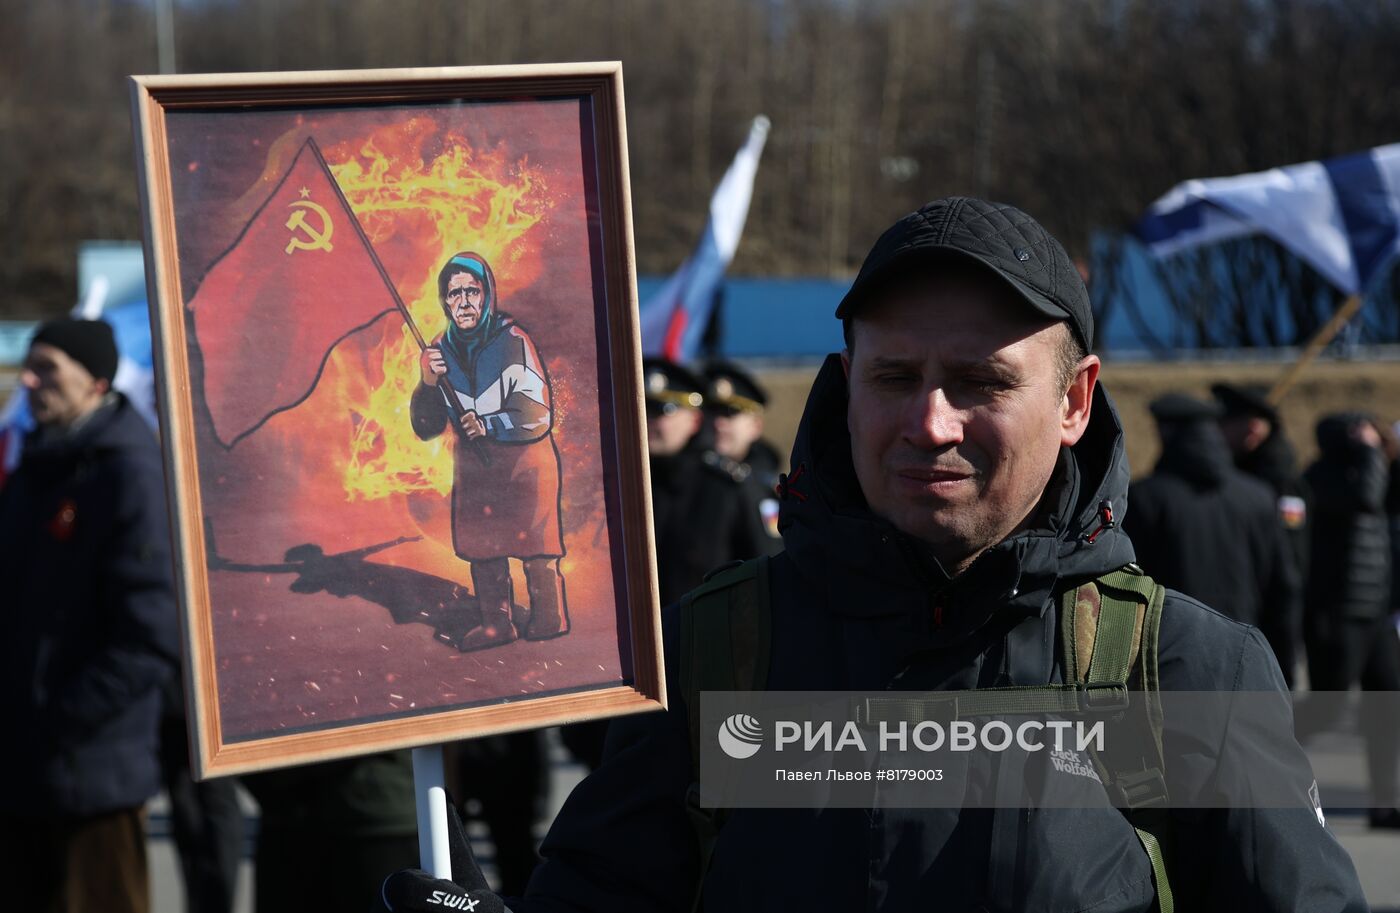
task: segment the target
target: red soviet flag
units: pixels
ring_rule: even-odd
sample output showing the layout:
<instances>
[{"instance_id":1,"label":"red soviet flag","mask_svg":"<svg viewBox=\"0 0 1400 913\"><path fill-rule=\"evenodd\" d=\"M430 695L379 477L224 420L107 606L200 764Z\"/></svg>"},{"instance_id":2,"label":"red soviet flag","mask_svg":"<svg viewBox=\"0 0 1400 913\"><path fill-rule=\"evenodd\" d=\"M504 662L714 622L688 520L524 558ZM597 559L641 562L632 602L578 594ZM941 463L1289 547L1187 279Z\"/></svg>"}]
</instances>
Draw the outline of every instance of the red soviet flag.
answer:
<instances>
[{"instance_id":1,"label":"red soviet flag","mask_svg":"<svg viewBox=\"0 0 1400 913\"><path fill-rule=\"evenodd\" d=\"M218 440L230 448L274 414L297 405L313 390L329 353L342 340L396 308L396 297L314 141L308 138L287 173L229 250L209 269L188 305L193 315L194 333L203 361L204 395Z\"/></svg>"}]
</instances>

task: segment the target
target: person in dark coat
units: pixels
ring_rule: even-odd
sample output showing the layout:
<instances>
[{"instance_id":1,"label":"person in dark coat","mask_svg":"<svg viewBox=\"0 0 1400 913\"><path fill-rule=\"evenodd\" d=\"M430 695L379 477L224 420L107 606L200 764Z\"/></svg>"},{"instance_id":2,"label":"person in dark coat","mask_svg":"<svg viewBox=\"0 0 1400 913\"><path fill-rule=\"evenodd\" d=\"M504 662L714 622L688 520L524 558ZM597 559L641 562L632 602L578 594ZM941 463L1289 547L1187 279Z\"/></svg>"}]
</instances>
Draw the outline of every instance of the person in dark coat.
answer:
<instances>
[{"instance_id":1,"label":"person in dark coat","mask_svg":"<svg viewBox=\"0 0 1400 913\"><path fill-rule=\"evenodd\" d=\"M1309 495L1300 475L1294 450L1287 437L1277 410L1261 388L1217 383L1211 386L1212 395L1224 410L1219 424L1232 453L1236 468L1263 481L1271 487L1277 498L1279 516L1287 532L1300 582L1307 579L1308 542L1307 503Z\"/></svg>"},{"instance_id":2,"label":"person in dark coat","mask_svg":"<svg viewBox=\"0 0 1400 913\"><path fill-rule=\"evenodd\" d=\"M160 787L157 735L162 685L176 672L178 637L163 473L155 435L124 395L110 390L118 359L112 331L106 323L65 318L46 322L35 333L20 376L38 427L27 437L19 466L0 491L0 572L5 620L0 677L0 728L10 739L0 761L0 872L7 910L145 911L149 904L144 806Z\"/></svg>"},{"instance_id":3,"label":"person in dark coat","mask_svg":"<svg viewBox=\"0 0 1400 913\"><path fill-rule=\"evenodd\" d=\"M452 500L453 543L457 555L470 563L473 587L481 613L481 624L464 635L458 649L469 651L511 643L520 634L533 641L567 635L570 625L560 560L564 554L560 515L560 458L553 439L552 389L544 367L528 334L499 308L497 287L489 264L481 256L464 251L451 257L438 274L439 297L448 322L446 332L420 353L421 382L411 397L411 419L417 437L428 441L454 426L461 432L455 449ZM517 632L511 613L515 603L509 559L521 560L530 602L529 621L524 632ZM449 380L455 404L439 381Z\"/></svg>"},{"instance_id":4,"label":"person in dark coat","mask_svg":"<svg viewBox=\"0 0 1400 913\"><path fill-rule=\"evenodd\" d=\"M450 793L461 808L464 822L479 821L485 825L495 852L495 862L502 894L522 894L539 859L533 825L540 819L548 792L549 764L547 745L542 730L527 730L508 734L479 737L450 745L446 753Z\"/></svg>"},{"instance_id":5,"label":"person in dark coat","mask_svg":"<svg viewBox=\"0 0 1400 913\"><path fill-rule=\"evenodd\" d=\"M846 322L846 353L830 356L813 382L781 500L784 552L767 562L772 633L766 688L770 691L920 692L1044 685L1067 680L1056 644L1063 594L1133 562L1133 545L1116 522L1126 508L1128 472L1121 426L1098 376L1088 295L1066 251L1027 215L1006 205L957 198L935 201L897 223L877 242L836 314ZM1139 913L1158 909L1152 862L1127 818L1113 807L1019 808L1020 795L995 807L932 807L914 800L867 807L735 808L722 824L704 868L690 808L697 796L687 696L677 673L681 614L664 612L669 710L617 719L602 766L574 790L542 844L543 861L522 898L490 895L464 849L453 862L455 882L408 870L385 881L382 902L395 911L469 906L477 912L819 910L1081 911ZM1259 692L1284 727L1267 729L1230 764L1217 755L1221 730L1175 714L1163 726L1171 796L1225 796L1241 786L1242 773L1279 772L1290 785L1267 809L1250 802L1160 809L1172 828L1171 882L1178 910L1358 912L1367 908L1351 861L1321 820L1306 759L1288 730L1289 698L1271 650L1257 630L1212 611L1188 596L1167 590L1157 649L1162 691ZM985 752L968 763L968 783L1002 782L1000 763ZM1083 766L1055 775L1104 792Z\"/></svg>"},{"instance_id":6,"label":"person in dark coat","mask_svg":"<svg viewBox=\"0 0 1400 913\"><path fill-rule=\"evenodd\" d=\"M647 414L649 462L652 488L652 502L661 604L669 604L700 583L708 572L735 560L751 558L768 552L770 541L756 505L740 483L725 469L703 457L707 449L697 438L703 426L704 383L695 373L663 359L646 359L643 368Z\"/></svg>"},{"instance_id":7,"label":"person in dark coat","mask_svg":"<svg viewBox=\"0 0 1400 913\"><path fill-rule=\"evenodd\" d=\"M1382 447L1388 466L1388 483L1383 507L1388 518L1391 558L1391 615L1400 614L1400 572L1395 571L1400 565L1400 433L1400 426L1394 425L1388 427L1382 423L1376 425L1382 441Z\"/></svg>"},{"instance_id":8,"label":"person in dark coat","mask_svg":"<svg viewBox=\"0 0 1400 913\"><path fill-rule=\"evenodd\" d=\"M768 403L767 393L752 374L735 364L725 361L712 361L705 366L704 413L714 432L713 448L717 453L748 467L751 473L770 486L776 483L782 460L775 449L763 436L765 415Z\"/></svg>"},{"instance_id":9,"label":"person in dark coat","mask_svg":"<svg viewBox=\"0 0 1400 913\"><path fill-rule=\"evenodd\" d=\"M1123 526L1133 540L1139 563L1156 581L1217 607L1237 620L1260 627L1273 648L1286 679L1292 684L1301 601L1301 584L1286 533L1277 513L1277 499L1265 483L1236 469L1218 424L1219 406L1179 394L1168 394L1150 403L1162 443L1162 454L1152 475L1132 485L1129 495L1130 511Z\"/></svg>"},{"instance_id":10,"label":"person in dark coat","mask_svg":"<svg viewBox=\"0 0 1400 913\"><path fill-rule=\"evenodd\" d=\"M410 750L378 753L245 775L242 780L261 808L255 858L254 913L301 913L313 909L363 911L376 886L390 873L419 860L416 802ZM309 877L309 873L334 873L334 878Z\"/></svg>"},{"instance_id":11,"label":"person in dark coat","mask_svg":"<svg viewBox=\"0 0 1400 913\"><path fill-rule=\"evenodd\" d=\"M751 374L731 362L714 361L705 368L704 415L712 434L712 446L704 452L703 459L728 473L740 485L750 503L749 509L759 515L768 538L764 554L774 554L782 548L777 525L778 507L776 492L782 460L773 446L763 438L764 420L768 399L766 392Z\"/></svg>"},{"instance_id":12,"label":"person in dark coat","mask_svg":"<svg viewBox=\"0 0 1400 913\"><path fill-rule=\"evenodd\" d=\"M1304 631L1311 685L1315 691L1346 691L1359 682L1364 692L1400 692L1400 643L1391 620L1391 553L1385 500L1389 481L1389 467L1374 417L1360 413L1340 413L1322 418L1316 429L1320 455L1304 474L1312 496L1312 543L1309 580L1306 589ZM1382 719L1380 702L1363 696L1362 719L1367 736L1373 826L1400 827L1396 768L1400 750L1397 721Z\"/></svg>"},{"instance_id":13,"label":"person in dark coat","mask_svg":"<svg viewBox=\"0 0 1400 913\"><path fill-rule=\"evenodd\" d=\"M172 675L163 690L159 737L163 784L169 799L171 835L175 844L184 889L185 913L233 913L239 869L244 853L244 817L238 795L238 779L229 776L194 780L189 755L189 731L182 678Z\"/></svg>"}]
</instances>

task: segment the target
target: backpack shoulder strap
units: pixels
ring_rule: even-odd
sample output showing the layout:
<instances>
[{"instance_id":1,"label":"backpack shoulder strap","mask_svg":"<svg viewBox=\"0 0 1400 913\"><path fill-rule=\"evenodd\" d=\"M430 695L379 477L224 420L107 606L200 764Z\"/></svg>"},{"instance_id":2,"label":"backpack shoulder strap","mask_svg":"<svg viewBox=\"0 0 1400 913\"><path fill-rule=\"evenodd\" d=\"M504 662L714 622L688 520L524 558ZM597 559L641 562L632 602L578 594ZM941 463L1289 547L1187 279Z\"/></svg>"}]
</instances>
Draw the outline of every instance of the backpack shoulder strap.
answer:
<instances>
[{"instance_id":1,"label":"backpack shoulder strap","mask_svg":"<svg viewBox=\"0 0 1400 913\"><path fill-rule=\"evenodd\" d=\"M1128 683L1132 678L1142 694L1136 721L1140 736L1133 746L1118 740L1094 757L1107 786L1119 792L1119 803L1151 860L1160 913L1173 913L1174 902L1167 871L1170 837L1163 747L1158 654L1160 624L1165 590L1133 564L1065 592L1060 610L1064 673L1068 683Z\"/></svg>"},{"instance_id":2,"label":"backpack shoulder strap","mask_svg":"<svg viewBox=\"0 0 1400 913\"><path fill-rule=\"evenodd\" d=\"M695 778L687 792L686 806L699 849L699 876L692 908L698 911L704 878L727 815L727 810L702 806L699 793L700 711L702 691L745 691L766 689L771 645L772 619L767 555L716 572L683 599L681 606L681 641L678 652L680 689L686 704L692 774Z\"/></svg>"},{"instance_id":3,"label":"backpack shoulder strap","mask_svg":"<svg viewBox=\"0 0 1400 913\"><path fill-rule=\"evenodd\" d=\"M702 691L732 691L763 690L767 680L772 624L768 585L768 560L766 556L721 569L684 598L681 605L681 648L678 652L681 693L686 702L691 732L692 761L698 765L699 700Z\"/></svg>"}]
</instances>

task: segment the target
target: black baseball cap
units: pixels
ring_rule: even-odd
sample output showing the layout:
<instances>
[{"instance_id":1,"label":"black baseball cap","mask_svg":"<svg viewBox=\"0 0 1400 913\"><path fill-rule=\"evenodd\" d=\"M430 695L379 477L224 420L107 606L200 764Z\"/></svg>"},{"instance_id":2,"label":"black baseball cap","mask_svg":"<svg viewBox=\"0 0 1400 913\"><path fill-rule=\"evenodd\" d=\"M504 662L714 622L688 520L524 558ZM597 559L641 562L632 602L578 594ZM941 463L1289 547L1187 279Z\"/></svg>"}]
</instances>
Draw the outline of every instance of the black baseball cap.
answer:
<instances>
[{"instance_id":1,"label":"black baseball cap","mask_svg":"<svg viewBox=\"0 0 1400 913\"><path fill-rule=\"evenodd\" d=\"M1087 352L1093 348L1094 321L1088 292L1081 275L1062 245L1029 215L1012 206L969 197L949 197L930 202L918 210L905 216L883 233L865 259L854 282L835 312L838 319L850 318L872 291L896 274L920 265L931 266L944 257L955 257L981 264L1009 285L1031 308L1052 319L1066 321Z\"/></svg>"},{"instance_id":2,"label":"black baseball cap","mask_svg":"<svg viewBox=\"0 0 1400 913\"><path fill-rule=\"evenodd\" d=\"M1273 425L1279 424L1279 415L1277 409L1268 401L1266 388L1256 386L1237 386L1221 382L1212 384L1211 390L1216 400L1223 408L1225 416L1247 416L1261 418Z\"/></svg>"}]
</instances>

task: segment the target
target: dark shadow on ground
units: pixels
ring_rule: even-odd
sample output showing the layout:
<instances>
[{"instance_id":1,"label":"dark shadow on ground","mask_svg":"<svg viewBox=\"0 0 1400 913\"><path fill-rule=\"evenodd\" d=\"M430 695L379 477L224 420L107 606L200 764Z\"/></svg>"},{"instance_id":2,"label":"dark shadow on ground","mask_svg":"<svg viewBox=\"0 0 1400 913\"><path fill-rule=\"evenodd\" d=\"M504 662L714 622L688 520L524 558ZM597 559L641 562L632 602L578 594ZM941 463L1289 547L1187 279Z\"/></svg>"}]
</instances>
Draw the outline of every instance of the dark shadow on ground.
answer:
<instances>
[{"instance_id":1,"label":"dark shadow on ground","mask_svg":"<svg viewBox=\"0 0 1400 913\"><path fill-rule=\"evenodd\" d=\"M247 564L228 561L218 555L210 526L205 525L209 570L269 574L294 574L288 590L301 594L324 592L340 598L357 597L386 609L396 624L420 623L432 627L436 639L455 646L466 632L480 625L480 613L475 596L461 584L415 570L366 561L369 556L399 545L419 540L422 536L404 537L350 551L328 554L316 543L303 543L286 550L283 563ZM513 614L519 617L525 610L517 606Z\"/></svg>"}]
</instances>

